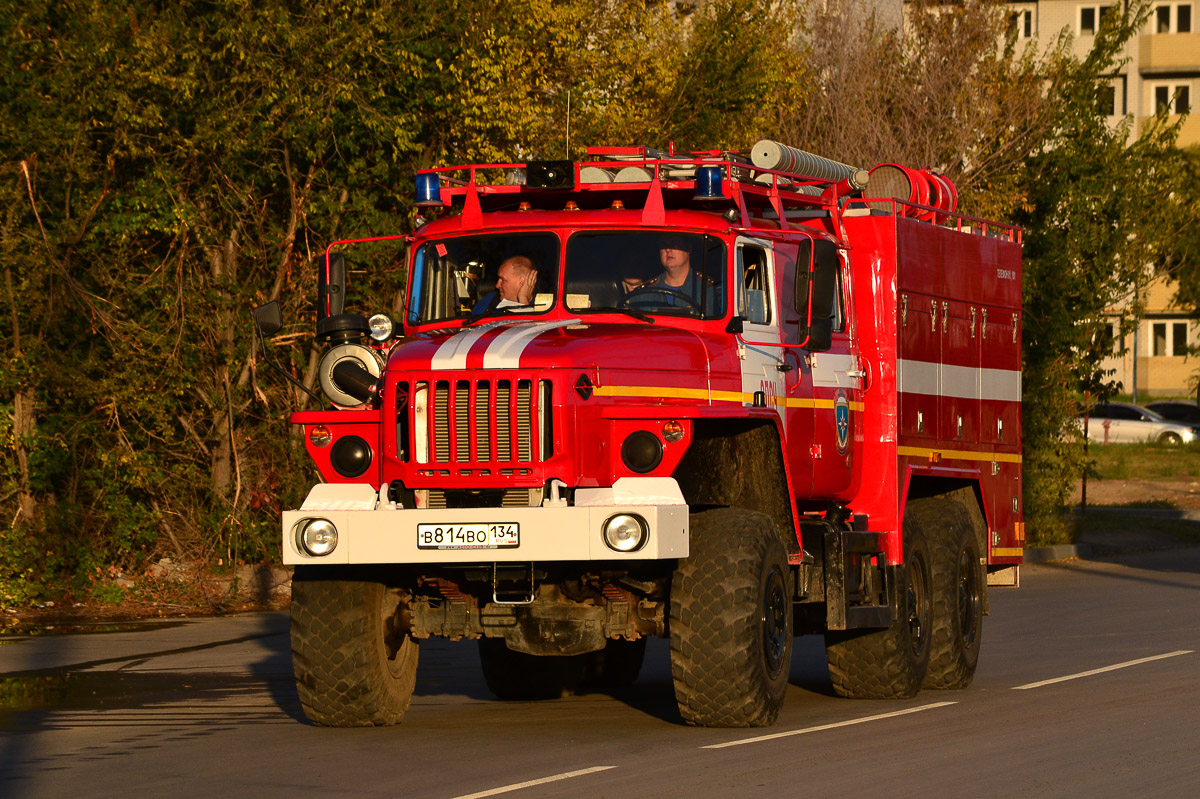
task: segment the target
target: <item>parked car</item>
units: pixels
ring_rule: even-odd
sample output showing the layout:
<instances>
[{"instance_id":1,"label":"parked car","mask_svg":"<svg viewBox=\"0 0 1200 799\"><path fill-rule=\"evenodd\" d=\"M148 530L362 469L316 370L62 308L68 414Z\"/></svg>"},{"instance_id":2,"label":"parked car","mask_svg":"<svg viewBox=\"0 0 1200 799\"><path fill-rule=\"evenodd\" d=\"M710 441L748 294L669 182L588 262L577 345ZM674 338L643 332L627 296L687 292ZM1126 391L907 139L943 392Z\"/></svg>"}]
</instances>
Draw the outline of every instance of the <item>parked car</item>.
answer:
<instances>
[{"instance_id":1,"label":"parked car","mask_svg":"<svg viewBox=\"0 0 1200 799\"><path fill-rule=\"evenodd\" d=\"M1151 410L1127 403L1112 402L1095 405L1088 418L1087 431L1089 439L1098 443L1137 443L1151 441L1172 444L1189 443L1196 439L1196 433L1189 425L1172 422Z\"/></svg>"},{"instance_id":2,"label":"parked car","mask_svg":"<svg viewBox=\"0 0 1200 799\"><path fill-rule=\"evenodd\" d=\"M1161 400L1149 403L1145 407L1170 421L1190 426L1194 429L1200 427L1200 409L1194 401L1174 400Z\"/></svg>"}]
</instances>

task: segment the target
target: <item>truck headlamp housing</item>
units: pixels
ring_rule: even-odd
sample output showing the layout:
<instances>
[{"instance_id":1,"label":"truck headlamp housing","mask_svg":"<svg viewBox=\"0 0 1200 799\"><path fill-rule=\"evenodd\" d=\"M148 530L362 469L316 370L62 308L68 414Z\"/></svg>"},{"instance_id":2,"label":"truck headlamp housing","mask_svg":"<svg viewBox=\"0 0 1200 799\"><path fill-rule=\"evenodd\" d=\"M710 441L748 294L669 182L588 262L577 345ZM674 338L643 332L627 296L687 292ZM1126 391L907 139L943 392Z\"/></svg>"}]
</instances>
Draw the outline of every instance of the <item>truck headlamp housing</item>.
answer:
<instances>
[{"instance_id":1,"label":"truck headlamp housing","mask_svg":"<svg viewBox=\"0 0 1200 799\"><path fill-rule=\"evenodd\" d=\"M372 340L378 342L382 342L386 341L392 337L394 332L394 322L386 313L378 313L371 316L368 321L368 325L370 329L369 335Z\"/></svg>"},{"instance_id":2,"label":"truck headlamp housing","mask_svg":"<svg viewBox=\"0 0 1200 799\"><path fill-rule=\"evenodd\" d=\"M355 435L347 435L339 439L330 450L330 462L336 472L344 477L355 478L360 476L368 470L372 460L372 453L370 447L364 439Z\"/></svg>"},{"instance_id":3,"label":"truck headlamp housing","mask_svg":"<svg viewBox=\"0 0 1200 799\"><path fill-rule=\"evenodd\" d=\"M624 441L621 447L621 455L623 463L630 471L640 474L651 472L661 463L663 455L663 446L658 437L649 431L642 430L631 433Z\"/></svg>"},{"instance_id":4,"label":"truck headlamp housing","mask_svg":"<svg viewBox=\"0 0 1200 799\"><path fill-rule=\"evenodd\" d=\"M634 514L617 514L606 520L603 526L603 535L605 543L610 549L620 552L631 552L639 550L645 543L648 537L648 528L644 518Z\"/></svg>"},{"instance_id":5,"label":"truck headlamp housing","mask_svg":"<svg viewBox=\"0 0 1200 799\"><path fill-rule=\"evenodd\" d=\"M329 521L324 518L302 520L297 528L296 537L297 547L310 556L315 557L325 556L333 552L337 545L338 539L338 533L336 527Z\"/></svg>"}]
</instances>

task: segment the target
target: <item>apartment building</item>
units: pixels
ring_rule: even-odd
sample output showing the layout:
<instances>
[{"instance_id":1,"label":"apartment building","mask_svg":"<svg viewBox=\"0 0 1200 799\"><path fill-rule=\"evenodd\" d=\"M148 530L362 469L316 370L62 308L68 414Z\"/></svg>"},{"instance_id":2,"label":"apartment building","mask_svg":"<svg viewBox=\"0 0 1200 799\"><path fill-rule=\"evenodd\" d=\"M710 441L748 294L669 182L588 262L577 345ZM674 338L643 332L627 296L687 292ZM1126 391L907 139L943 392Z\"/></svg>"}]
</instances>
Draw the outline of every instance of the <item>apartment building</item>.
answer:
<instances>
[{"instance_id":1,"label":"apartment building","mask_svg":"<svg viewBox=\"0 0 1200 799\"><path fill-rule=\"evenodd\" d=\"M1103 106L1113 126L1128 116L1134 117L1135 134L1163 107L1172 115L1189 114L1182 124L1179 146L1200 146L1200 96L1200 0L1162 0L1152 5L1151 13L1140 34L1126 44L1124 64L1109 78L1109 88ZM1103 365L1115 371L1126 393L1136 393L1139 402L1151 397L1194 393L1200 356L1188 357L1189 348L1200 346L1200 324L1170 302L1174 285L1159 277L1145 291L1141 299L1146 303L1135 334L1116 342L1128 346L1128 353L1116 354ZM1010 3L1010 35L1045 47L1057 41L1062 30L1071 32L1076 56L1085 57L1110 14L1120 11L1121 5L1090 0L1043 0ZM1110 309L1113 320L1129 314L1129 306Z\"/></svg>"}]
</instances>

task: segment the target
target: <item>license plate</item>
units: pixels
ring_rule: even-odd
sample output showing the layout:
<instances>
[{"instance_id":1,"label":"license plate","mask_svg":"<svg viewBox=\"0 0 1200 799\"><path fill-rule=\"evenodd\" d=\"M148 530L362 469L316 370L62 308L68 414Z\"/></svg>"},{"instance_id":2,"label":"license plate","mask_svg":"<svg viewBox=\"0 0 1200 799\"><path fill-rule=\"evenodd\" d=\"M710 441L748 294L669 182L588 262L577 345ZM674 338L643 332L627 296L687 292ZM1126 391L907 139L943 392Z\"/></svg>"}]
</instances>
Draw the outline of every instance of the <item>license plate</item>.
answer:
<instances>
[{"instance_id":1,"label":"license plate","mask_svg":"<svg viewBox=\"0 0 1200 799\"><path fill-rule=\"evenodd\" d=\"M435 549L440 550L513 548L519 546L519 523L451 523L449 524L417 524L417 544L419 549Z\"/></svg>"}]
</instances>

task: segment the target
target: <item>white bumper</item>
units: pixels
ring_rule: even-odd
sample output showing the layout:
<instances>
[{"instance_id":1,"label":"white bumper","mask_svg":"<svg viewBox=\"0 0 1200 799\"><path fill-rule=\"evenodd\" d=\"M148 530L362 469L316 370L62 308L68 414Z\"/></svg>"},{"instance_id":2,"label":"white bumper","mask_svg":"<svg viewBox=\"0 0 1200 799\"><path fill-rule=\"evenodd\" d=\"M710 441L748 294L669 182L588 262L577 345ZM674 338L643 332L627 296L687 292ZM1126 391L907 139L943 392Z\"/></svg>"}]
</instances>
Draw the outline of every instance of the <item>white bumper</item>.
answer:
<instances>
[{"instance_id":1,"label":"white bumper","mask_svg":"<svg viewBox=\"0 0 1200 799\"><path fill-rule=\"evenodd\" d=\"M675 480L667 478L622 478L612 488L577 489L575 506L547 504L541 507L451 509L403 509L382 501L368 485L317 484L299 510L284 511L282 518L284 564L374 564L653 560L688 557L688 508ZM419 524L474 525L482 524L520 525L518 547L491 548L419 549L417 530ZM602 533L603 523L616 513L633 513L645 519L649 533L645 544L634 552L618 552L606 546ZM300 547L296 533L305 521L319 518L329 521L337 528L337 547L322 558L311 556Z\"/></svg>"}]
</instances>

